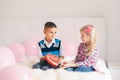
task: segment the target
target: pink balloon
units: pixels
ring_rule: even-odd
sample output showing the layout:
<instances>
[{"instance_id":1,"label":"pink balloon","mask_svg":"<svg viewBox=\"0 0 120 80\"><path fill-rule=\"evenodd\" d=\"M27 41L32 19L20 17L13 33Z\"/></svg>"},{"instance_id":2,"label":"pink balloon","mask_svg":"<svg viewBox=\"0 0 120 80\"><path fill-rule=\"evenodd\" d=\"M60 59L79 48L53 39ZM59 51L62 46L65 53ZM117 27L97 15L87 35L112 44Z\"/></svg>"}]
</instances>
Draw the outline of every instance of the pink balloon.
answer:
<instances>
[{"instance_id":1,"label":"pink balloon","mask_svg":"<svg viewBox=\"0 0 120 80\"><path fill-rule=\"evenodd\" d=\"M63 42L63 48L65 57L66 56L76 56L77 52L77 45L75 43L71 42Z\"/></svg>"},{"instance_id":2,"label":"pink balloon","mask_svg":"<svg viewBox=\"0 0 120 80\"><path fill-rule=\"evenodd\" d=\"M18 62L22 60L25 55L25 49L23 45L18 43L15 43L9 46L10 50L11 49L15 56L16 61Z\"/></svg>"},{"instance_id":3,"label":"pink balloon","mask_svg":"<svg viewBox=\"0 0 120 80\"><path fill-rule=\"evenodd\" d=\"M38 56L39 51L38 48L38 43L37 42L33 40L28 40L30 41L26 41L24 44L25 50L26 55L29 56Z\"/></svg>"},{"instance_id":4,"label":"pink balloon","mask_svg":"<svg viewBox=\"0 0 120 80\"><path fill-rule=\"evenodd\" d=\"M5 47L0 47L0 69L1 69L8 66L15 64L15 57L11 50L9 48Z\"/></svg>"},{"instance_id":5,"label":"pink balloon","mask_svg":"<svg viewBox=\"0 0 120 80\"><path fill-rule=\"evenodd\" d=\"M31 69L27 67L21 65L15 64L16 65L9 66L5 68L4 67L1 71L0 69L0 80L33 80L32 74L31 73Z\"/></svg>"}]
</instances>

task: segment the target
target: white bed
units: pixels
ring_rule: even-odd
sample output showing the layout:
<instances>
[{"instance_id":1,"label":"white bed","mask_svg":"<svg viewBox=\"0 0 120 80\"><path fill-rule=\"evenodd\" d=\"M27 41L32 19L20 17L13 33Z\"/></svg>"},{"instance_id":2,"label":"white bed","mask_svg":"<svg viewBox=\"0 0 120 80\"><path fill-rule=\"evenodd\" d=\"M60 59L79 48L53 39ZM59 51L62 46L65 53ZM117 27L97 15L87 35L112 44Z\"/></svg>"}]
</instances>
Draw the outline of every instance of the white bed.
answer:
<instances>
[{"instance_id":1,"label":"white bed","mask_svg":"<svg viewBox=\"0 0 120 80\"><path fill-rule=\"evenodd\" d=\"M97 63L96 66L96 68L101 72L69 72L63 69L51 69L44 71L40 69L32 69L32 65L39 61L37 58L33 57L25 57L23 61L19 63L21 64L30 68L31 68L32 72L32 76L34 79L35 80L52 80L50 79L55 80L111 80L111 76L109 70L106 66L105 61L103 59L99 58ZM73 59L73 57L67 57L63 60L65 61L69 61ZM102 72L104 73L101 73Z\"/></svg>"},{"instance_id":2,"label":"white bed","mask_svg":"<svg viewBox=\"0 0 120 80\"><path fill-rule=\"evenodd\" d=\"M106 74L102 74L97 72L76 72L68 72L62 69L58 69L54 70L52 69L45 71L43 71L39 69L32 69L32 65L39 61L37 59L33 57L24 57L23 61L19 63L30 68L31 68L32 72L32 77L33 75L34 80L111 80L111 76L109 70L106 66L105 61L107 61L106 46L106 22L104 17L50 17L46 18L17 18L11 19L13 18L0 19L0 40L0 45L3 46L7 46L11 44L16 42L19 43L23 43L28 40L34 40L38 41L42 39L43 39L43 26L46 21L50 21L55 22L55 23L58 27L57 39L58 38L59 38L65 43L75 44L75 46L74 47L78 46L79 42L80 43L79 28L86 24L91 24L95 26L98 34L97 41L98 41L99 55L100 58L99 59L96 66L100 71L105 73ZM77 51L76 48L72 48L74 52L74 53L69 56L75 56ZM71 57L65 57L65 60L71 60ZM70 55L66 52L65 55L68 56ZM63 35L64 33L64 37ZM70 46L69 48L71 48Z\"/></svg>"}]
</instances>

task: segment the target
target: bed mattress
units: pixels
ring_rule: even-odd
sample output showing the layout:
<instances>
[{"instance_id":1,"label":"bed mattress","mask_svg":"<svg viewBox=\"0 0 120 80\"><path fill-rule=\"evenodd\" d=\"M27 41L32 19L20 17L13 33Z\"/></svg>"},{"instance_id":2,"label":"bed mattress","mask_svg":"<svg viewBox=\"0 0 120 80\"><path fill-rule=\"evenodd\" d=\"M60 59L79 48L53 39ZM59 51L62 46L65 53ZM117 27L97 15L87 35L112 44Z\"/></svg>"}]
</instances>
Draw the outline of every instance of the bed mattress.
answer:
<instances>
[{"instance_id":1,"label":"bed mattress","mask_svg":"<svg viewBox=\"0 0 120 80\"><path fill-rule=\"evenodd\" d=\"M21 64L28 67L32 70L32 76L34 79L35 80L111 80L111 76L109 70L106 66L105 61L101 58L99 58L97 63L96 66L96 68L101 72L95 72L97 71L93 72L70 72L69 70L69 72L63 69L51 69L44 71L40 69L32 69L32 65L38 62L39 60L37 58L33 57L27 57L23 59L22 62L19 63ZM73 59L72 57L67 57L62 61L69 61Z\"/></svg>"}]
</instances>

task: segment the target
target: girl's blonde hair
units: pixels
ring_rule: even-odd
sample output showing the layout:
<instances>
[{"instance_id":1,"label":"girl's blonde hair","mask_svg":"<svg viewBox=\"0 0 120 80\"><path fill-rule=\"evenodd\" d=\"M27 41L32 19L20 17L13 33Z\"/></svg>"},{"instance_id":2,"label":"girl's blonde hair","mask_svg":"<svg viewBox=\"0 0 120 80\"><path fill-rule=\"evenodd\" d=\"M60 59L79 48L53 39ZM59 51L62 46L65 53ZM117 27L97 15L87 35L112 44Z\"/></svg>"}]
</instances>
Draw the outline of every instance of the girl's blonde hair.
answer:
<instances>
[{"instance_id":1,"label":"girl's blonde hair","mask_svg":"<svg viewBox=\"0 0 120 80\"><path fill-rule=\"evenodd\" d=\"M93 51L95 46L96 46L96 36L95 29L93 25L87 25L83 26L80 30L80 32L82 32L86 34L88 36L90 36L90 40L87 45L86 56L87 56L91 55Z\"/></svg>"}]
</instances>

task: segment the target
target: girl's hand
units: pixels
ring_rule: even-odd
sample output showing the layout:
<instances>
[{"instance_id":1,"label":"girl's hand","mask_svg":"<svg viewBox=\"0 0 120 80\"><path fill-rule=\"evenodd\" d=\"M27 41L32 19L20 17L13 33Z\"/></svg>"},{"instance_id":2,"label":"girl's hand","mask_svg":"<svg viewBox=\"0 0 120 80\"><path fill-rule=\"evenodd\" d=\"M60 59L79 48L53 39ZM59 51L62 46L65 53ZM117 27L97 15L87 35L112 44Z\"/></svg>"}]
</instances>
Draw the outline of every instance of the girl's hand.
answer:
<instances>
[{"instance_id":1,"label":"girl's hand","mask_svg":"<svg viewBox=\"0 0 120 80\"><path fill-rule=\"evenodd\" d=\"M68 62L62 62L60 66L60 68L64 68L67 63Z\"/></svg>"},{"instance_id":2,"label":"girl's hand","mask_svg":"<svg viewBox=\"0 0 120 80\"><path fill-rule=\"evenodd\" d=\"M74 64L71 62L63 62L61 66L61 68L64 68L73 67Z\"/></svg>"}]
</instances>

